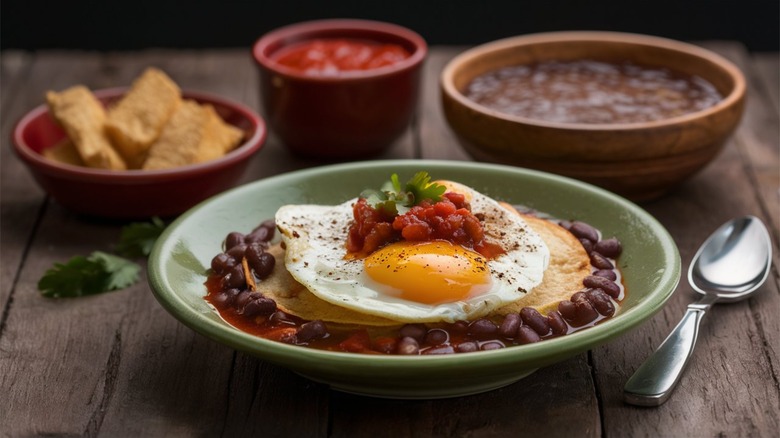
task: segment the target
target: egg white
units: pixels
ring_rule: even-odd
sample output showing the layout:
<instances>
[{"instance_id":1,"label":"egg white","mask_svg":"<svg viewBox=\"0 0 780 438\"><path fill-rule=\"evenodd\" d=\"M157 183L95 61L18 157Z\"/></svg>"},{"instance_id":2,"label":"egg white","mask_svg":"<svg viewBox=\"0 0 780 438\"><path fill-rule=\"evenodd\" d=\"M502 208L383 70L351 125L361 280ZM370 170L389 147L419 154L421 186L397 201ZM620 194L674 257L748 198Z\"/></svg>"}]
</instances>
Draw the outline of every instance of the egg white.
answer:
<instances>
[{"instance_id":1,"label":"egg white","mask_svg":"<svg viewBox=\"0 0 780 438\"><path fill-rule=\"evenodd\" d=\"M483 316L497 308L522 298L541 282L550 257L549 250L539 235L529 227L521 217L511 213L492 199L466 186L448 182L448 188L466 195L470 202L473 214L481 217L486 239L499 245L507 252L487 261L492 282L487 292L461 301L431 305L407 300L383 292L383 285L376 284L364 271L363 259L345 259L348 231L353 220L352 207L357 198L335 206L309 205L289 205L279 208L275 219L286 248L285 265L292 276L322 300L357 311L402 322L454 322L458 320L469 320Z\"/></svg>"}]
</instances>

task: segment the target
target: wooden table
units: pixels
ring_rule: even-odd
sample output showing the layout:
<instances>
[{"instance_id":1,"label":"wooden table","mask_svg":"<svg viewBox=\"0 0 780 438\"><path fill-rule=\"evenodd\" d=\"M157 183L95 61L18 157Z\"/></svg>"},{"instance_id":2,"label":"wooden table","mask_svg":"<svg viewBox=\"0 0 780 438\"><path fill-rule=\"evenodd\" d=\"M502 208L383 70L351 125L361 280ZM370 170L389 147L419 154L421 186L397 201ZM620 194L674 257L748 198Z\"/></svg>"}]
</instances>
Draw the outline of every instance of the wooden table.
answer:
<instances>
[{"instance_id":1,"label":"wooden table","mask_svg":"<svg viewBox=\"0 0 780 438\"><path fill-rule=\"evenodd\" d=\"M696 352L671 400L659 408L638 408L622 403L623 383L672 329L696 295L684 280L662 311L638 329L602 347L541 370L516 384L481 395L433 401L383 400L344 394L206 339L180 324L157 303L145 281L123 291L77 299L44 299L36 289L38 278L54 263L97 250L110 251L124 223L80 217L47 198L12 152L8 141L14 123L25 111L43 102L43 92L82 83L94 89L129 83L145 66L155 65L167 71L183 87L221 94L259 109L257 78L248 50L171 51L159 50L125 53L63 52L2 52L2 281L0 305L0 434L12 436L391 436L773 436L780 427L780 298L778 263L780 162L778 158L778 54L748 54L740 44L729 42L701 42L741 66L750 83L746 115L732 140L712 164L667 197L644 205L675 237L685 268L698 246L723 221L745 214L757 215L770 227L775 246L774 268L763 291L747 302L717 306L705 320ZM441 114L437 84L438 73L460 47L433 47L427 64L419 116L410 131L382 158L470 159L457 145ZM272 137L251 164L244 182L318 164L296 160Z\"/></svg>"}]
</instances>

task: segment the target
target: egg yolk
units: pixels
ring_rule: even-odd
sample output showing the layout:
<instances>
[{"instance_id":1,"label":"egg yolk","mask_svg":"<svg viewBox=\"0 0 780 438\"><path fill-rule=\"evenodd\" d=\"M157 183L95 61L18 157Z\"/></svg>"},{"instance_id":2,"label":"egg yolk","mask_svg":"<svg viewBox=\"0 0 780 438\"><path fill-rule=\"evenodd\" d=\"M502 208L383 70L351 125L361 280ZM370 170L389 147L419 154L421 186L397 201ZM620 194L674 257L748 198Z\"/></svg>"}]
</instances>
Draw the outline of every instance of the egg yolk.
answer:
<instances>
[{"instance_id":1,"label":"egg yolk","mask_svg":"<svg viewBox=\"0 0 780 438\"><path fill-rule=\"evenodd\" d=\"M364 260L365 271L372 280L394 291L400 298L426 304L436 304L459 301L482 294L490 288L491 278L487 260L480 254L447 241L436 240L425 242L400 242L389 245L373 253Z\"/></svg>"}]
</instances>

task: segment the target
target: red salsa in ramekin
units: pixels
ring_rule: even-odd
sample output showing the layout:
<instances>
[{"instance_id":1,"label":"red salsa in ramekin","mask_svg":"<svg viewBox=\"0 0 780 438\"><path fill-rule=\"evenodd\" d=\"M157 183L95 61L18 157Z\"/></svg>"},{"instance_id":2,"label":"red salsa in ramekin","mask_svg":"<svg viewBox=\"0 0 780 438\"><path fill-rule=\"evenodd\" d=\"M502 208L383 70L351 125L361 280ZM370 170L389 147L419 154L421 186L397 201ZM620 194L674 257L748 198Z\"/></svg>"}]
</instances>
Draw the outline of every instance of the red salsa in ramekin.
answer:
<instances>
[{"instance_id":1,"label":"red salsa in ramekin","mask_svg":"<svg viewBox=\"0 0 780 438\"><path fill-rule=\"evenodd\" d=\"M371 70L389 66L402 61L410 57L411 53L401 45L389 43L381 43L372 41L346 38L323 38L304 41L284 47L272 55L272 59L280 65L311 75L337 75L343 72Z\"/></svg>"}]
</instances>

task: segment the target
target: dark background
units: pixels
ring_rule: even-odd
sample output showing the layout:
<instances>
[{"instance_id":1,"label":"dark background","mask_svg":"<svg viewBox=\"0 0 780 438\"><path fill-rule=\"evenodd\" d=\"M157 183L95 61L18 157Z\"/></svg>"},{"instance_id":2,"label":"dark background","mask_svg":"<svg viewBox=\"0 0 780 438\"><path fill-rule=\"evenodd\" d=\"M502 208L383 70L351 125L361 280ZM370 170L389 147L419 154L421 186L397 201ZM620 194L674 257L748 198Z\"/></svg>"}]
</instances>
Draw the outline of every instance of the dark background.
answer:
<instances>
[{"instance_id":1,"label":"dark background","mask_svg":"<svg viewBox=\"0 0 780 438\"><path fill-rule=\"evenodd\" d=\"M416 30L431 44L477 44L504 37L542 31L567 30L611 30L650 34L682 40L728 39L742 41L750 51L777 51L779 42L780 0L634 0L594 0L590 1L538 0L408 1L312 1L277 0L273 1L133 1L123 0L42 2L33 0L3 0L0 27L0 47L32 50L56 48L99 50L129 50L156 47L187 48L228 47L248 47L262 34L276 27L304 20L323 18L362 18L393 22Z\"/></svg>"}]
</instances>

